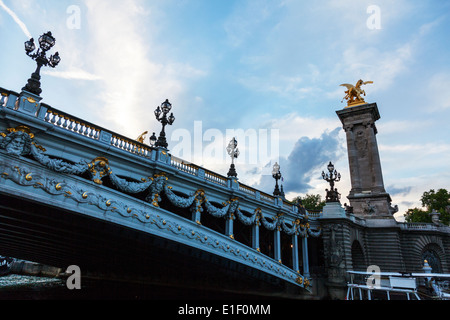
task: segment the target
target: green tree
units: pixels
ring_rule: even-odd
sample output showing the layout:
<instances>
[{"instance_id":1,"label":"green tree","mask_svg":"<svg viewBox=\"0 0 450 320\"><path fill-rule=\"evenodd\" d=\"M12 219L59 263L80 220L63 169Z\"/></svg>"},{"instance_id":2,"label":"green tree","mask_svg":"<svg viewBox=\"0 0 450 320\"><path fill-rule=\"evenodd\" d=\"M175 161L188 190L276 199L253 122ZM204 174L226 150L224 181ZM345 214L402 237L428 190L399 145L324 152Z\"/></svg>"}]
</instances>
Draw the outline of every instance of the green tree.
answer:
<instances>
[{"instance_id":1,"label":"green tree","mask_svg":"<svg viewBox=\"0 0 450 320\"><path fill-rule=\"evenodd\" d=\"M425 207L431 212L432 209L435 209L436 211L445 210L446 206L450 205L450 196L449 192L445 189L440 188L436 193L434 189L432 189L428 192L424 192L421 198L422 206Z\"/></svg>"},{"instance_id":2,"label":"green tree","mask_svg":"<svg viewBox=\"0 0 450 320\"><path fill-rule=\"evenodd\" d=\"M431 222L430 211L435 210L440 213L440 219L443 224L450 225L450 193L445 189L441 188L436 192L434 189L424 192L421 198L422 207L426 210L417 208L412 209L408 209L404 216L406 222Z\"/></svg>"},{"instance_id":3,"label":"green tree","mask_svg":"<svg viewBox=\"0 0 450 320\"><path fill-rule=\"evenodd\" d=\"M416 222L427 223L431 223L431 217L429 214L429 212L416 207L417 208L412 209L408 209L404 216L405 216L405 221L408 222Z\"/></svg>"},{"instance_id":4,"label":"green tree","mask_svg":"<svg viewBox=\"0 0 450 320\"><path fill-rule=\"evenodd\" d=\"M300 200L302 205L308 210L320 211L325 205L325 200L322 200L322 198L320 194L312 195L314 194L307 194L303 197L299 196L293 199L293 202Z\"/></svg>"}]
</instances>

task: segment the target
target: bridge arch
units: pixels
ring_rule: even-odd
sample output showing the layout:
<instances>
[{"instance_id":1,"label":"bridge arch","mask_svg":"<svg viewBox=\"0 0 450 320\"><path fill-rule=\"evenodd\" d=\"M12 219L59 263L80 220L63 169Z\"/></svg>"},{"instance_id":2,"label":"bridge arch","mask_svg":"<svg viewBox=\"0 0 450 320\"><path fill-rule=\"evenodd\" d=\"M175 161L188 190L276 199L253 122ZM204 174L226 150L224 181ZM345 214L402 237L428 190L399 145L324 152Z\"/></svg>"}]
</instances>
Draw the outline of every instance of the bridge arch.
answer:
<instances>
[{"instance_id":1,"label":"bridge arch","mask_svg":"<svg viewBox=\"0 0 450 320\"><path fill-rule=\"evenodd\" d=\"M442 261L440 257L444 255L441 249L438 245L434 243L430 243L423 248L420 262L423 263L424 260L427 260L428 263L432 269L433 274L434 273L442 273Z\"/></svg>"},{"instance_id":2,"label":"bridge arch","mask_svg":"<svg viewBox=\"0 0 450 320\"><path fill-rule=\"evenodd\" d=\"M448 267L445 263L445 254L446 254L442 240L435 236L429 235L422 235L417 238L415 242L411 244L411 255L412 261L415 266L414 269L418 272L423 272L422 268L425 260L427 260L429 264L432 268L434 272L448 272Z\"/></svg>"},{"instance_id":3,"label":"bridge arch","mask_svg":"<svg viewBox=\"0 0 450 320\"><path fill-rule=\"evenodd\" d=\"M351 256L352 260L353 270L361 271L365 271L367 268L366 258L364 252L363 248L359 241L358 240L354 240L351 247Z\"/></svg>"}]
</instances>

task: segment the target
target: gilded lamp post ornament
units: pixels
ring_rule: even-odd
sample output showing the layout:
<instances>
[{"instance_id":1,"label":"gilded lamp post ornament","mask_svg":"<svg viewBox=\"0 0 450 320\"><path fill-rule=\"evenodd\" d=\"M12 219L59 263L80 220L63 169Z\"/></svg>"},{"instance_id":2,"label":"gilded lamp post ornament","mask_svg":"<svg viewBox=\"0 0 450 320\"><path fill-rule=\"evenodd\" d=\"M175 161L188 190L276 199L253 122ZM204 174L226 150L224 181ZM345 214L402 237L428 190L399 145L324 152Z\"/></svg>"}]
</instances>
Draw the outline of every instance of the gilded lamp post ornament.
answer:
<instances>
[{"instance_id":1,"label":"gilded lamp post ornament","mask_svg":"<svg viewBox=\"0 0 450 320\"><path fill-rule=\"evenodd\" d=\"M228 177L237 177L237 173L235 169L234 160L234 159L238 157L240 153L238 148L237 147L237 140L233 137L229 143L228 147L227 148L227 152L230 156L232 160L228 174L227 173Z\"/></svg>"},{"instance_id":2,"label":"gilded lamp post ornament","mask_svg":"<svg viewBox=\"0 0 450 320\"><path fill-rule=\"evenodd\" d=\"M156 119L162 124L162 129L158 138L158 139L155 144L156 147L160 147L167 148L168 146L166 139L165 131L165 127L167 124L172 125L175 119L172 112L168 118L167 115L173 106L169 103L168 99L167 99L161 104L161 108L158 106L156 110L154 111Z\"/></svg>"},{"instance_id":3,"label":"gilded lamp post ornament","mask_svg":"<svg viewBox=\"0 0 450 320\"><path fill-rule=\"evenodd\" d=\"M37 67L35 71L28 80L27 84L21 89L34 94L39 95L43 91L40 87L40 70L42 66L49 66L53 68L57 66L61 60L58 52L48 58L46 56L46 52L52 48L55 44L55 40L50 31L39 37L38 41L40 46L36 52L32 53L35 49L35 44L33 38L25 42L25 50L27 55L37 62Z\"/></svg>"},{"instance_id":4,"label":"gilded lamp post ornament","mask_svg":"<svg viewBox=\"0 0 450 320\"><path fill-rule=\"evenodd\" d=\"M330 183L330 190L326 189L326 202L339 202L340 196L340 195L337 190L337 188L334 188L334 183L340 181L341 175L335 170L334 166L331 161L330 161L326 169L330 172L326 173L322 170L322 175L323 179Z\"/></svg>"},{"instance_id":5,"label":"gilded lamp post ornament","mask_svg":"<svg viewBox=\"0 0 450 320\"><path fill-rule=\"evenodd\" d=\"M373 81L369 81L357 80L359 81L355 84L357 85L346 84L342 84L339 86L344 86L348 89L345 91L345 95L341 102L345 99L347 100L347 107L366 103L362 97L363 94L365 97L365 92L361 87L362 85L371 84L373 83Z\"/></svg>"}]
</instances>

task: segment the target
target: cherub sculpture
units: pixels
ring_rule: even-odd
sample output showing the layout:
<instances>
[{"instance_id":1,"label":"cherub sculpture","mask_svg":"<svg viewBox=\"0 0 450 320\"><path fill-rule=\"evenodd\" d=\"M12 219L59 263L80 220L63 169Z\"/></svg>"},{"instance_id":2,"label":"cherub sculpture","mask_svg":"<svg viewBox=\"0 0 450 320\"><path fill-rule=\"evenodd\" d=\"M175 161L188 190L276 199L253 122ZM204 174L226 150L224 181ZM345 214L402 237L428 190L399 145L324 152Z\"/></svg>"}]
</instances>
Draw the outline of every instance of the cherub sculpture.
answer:
<instances>
[{"instance_id":1,"label":"cherub sculpture","mask_svg":"<svg viewBox=\"0 0 450 320\"><path fill-rule=\"evenodd\" d=\"M146 131L144 132L136 138L136 142L137 141L141 143L145 143L144 142L145 137L148 132L149 131Z\"/></svg>"}]
</instances>

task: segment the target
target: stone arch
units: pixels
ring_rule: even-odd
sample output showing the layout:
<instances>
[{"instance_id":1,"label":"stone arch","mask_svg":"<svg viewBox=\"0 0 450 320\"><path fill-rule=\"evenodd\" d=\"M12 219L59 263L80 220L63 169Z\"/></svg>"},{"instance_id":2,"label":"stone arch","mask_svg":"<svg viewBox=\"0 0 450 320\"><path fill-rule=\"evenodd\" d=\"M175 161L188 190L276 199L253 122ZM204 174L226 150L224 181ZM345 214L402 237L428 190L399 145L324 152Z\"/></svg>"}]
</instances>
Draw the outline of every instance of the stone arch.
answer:
<instances>
[{"instance_id":1,"label":"stone arch","mask_svg":"<svg viewBox=\"0 0 450 320\"><path fill-rule=\"evenodd\" d=\"M434 273L442 273L443 268L442 267L442 261L441 256L443 259L443 254L441 253L440 255L440 249L438 245L434 243L431 243L424 247L422 251L421 261L427 260L428 263L432 269L433 274Z\"/></svg>"},{"instance_id":2,"label":"stone arch","mask_svg":"<svg viewBox=\"0 0 450 320\"><path fill-rule=\"evenodd\" d=\"M365 255L362 247L359 241L355 240L352 244L351 249L351 255L353 270L358 271L366 271L367 267L367 265Z\"/></svg>"},{"instance_id":3,"label":"stone arch","mask_svg":"<svg viewBox=\"0 0 450 320\"><path fill-rule=\"evenodd\" d=\"M416 268L419 272L422 271L424 260L427 260L430 265L433 269L433 272L444 272L447 268L445 261L445 252L444 247L442 241L439 237L431 235L423 235L417 239L412 251L414 260L414 264L416 264Z\"/></svg>"}]
</instances>

